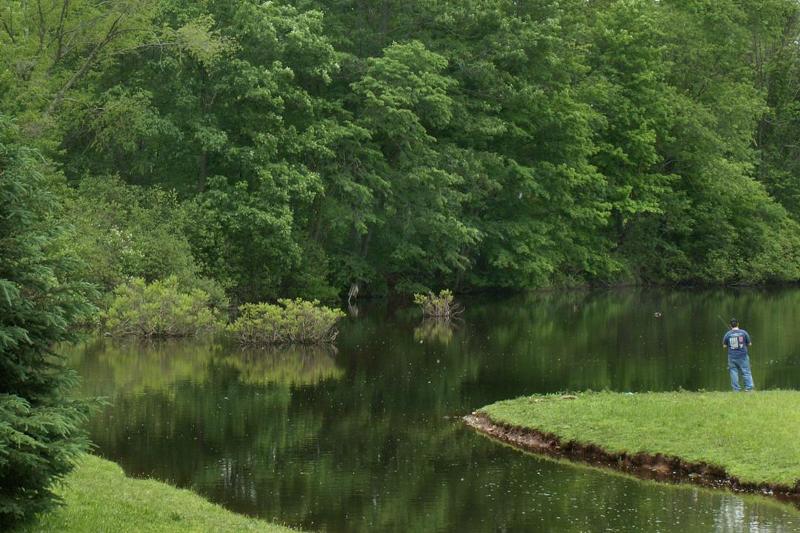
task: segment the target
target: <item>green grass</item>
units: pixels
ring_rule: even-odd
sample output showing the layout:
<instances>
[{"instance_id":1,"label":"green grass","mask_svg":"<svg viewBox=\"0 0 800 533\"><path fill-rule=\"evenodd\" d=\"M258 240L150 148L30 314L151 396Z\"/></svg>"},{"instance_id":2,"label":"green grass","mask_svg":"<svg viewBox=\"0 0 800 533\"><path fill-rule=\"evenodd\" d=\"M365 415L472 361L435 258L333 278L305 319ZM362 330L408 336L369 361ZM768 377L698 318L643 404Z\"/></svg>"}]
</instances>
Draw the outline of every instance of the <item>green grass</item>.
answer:
<instances>
[{"instance_id":1,"label":"green grass","mask_svg":"<svg viewBox=\"0 0 800 533\"><path fill-rule=\"evenodd\" d=\"M266 532L273 533L294 531L287 528L234 513L208 501L191 491L176 488L158 481L128 478L117 464L87 454L58 490L67 504L43 515L33 523L17 530L18 533L41 532L110 532L114 533L131 532Z\"/></svg>"},{"instance_id":2,"label":"green grass","mask_svg":"<svg viewBox=\"0 0 800 533\"><path fill-rule=\"evenodd\" d=\"M643 453L674 456L693 463L703 462L724 468L729 476L736 477L742 482L779 484L793 487L800 479L800 391L760 391L753 393L712 392L684 392L629 394L605 392L579 394L575 400L562 399L558 396L534 396L499 402L480 409L493 421L555 434L564 442L573 441L583 444L595 444L612 453Z\"/></svg>"}]
</instances>

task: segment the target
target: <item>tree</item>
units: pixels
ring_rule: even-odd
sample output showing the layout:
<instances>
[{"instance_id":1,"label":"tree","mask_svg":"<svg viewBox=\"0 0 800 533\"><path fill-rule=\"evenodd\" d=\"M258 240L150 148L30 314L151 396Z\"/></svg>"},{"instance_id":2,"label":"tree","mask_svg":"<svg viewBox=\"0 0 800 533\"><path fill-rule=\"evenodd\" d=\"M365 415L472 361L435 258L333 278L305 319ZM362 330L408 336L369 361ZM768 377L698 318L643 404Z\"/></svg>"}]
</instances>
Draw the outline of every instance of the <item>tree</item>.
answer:
<instances>
[{"instance_id":1,"label":"tree","mask_svg":"<svg viewBox=\"0 0 800 533\"><path fill-rule=\"evenodd\" d=\"M357 100L358 124L370 132L371 145L381 154L373 171L384 177L388 186L380 192L377 208L382 214L380 226L365 227L356 249L365 255L370 252L373 267L389 285L405 291L418 290L448 275L465 270L469 265L469 252L479 240L480 235L477 229L464 222L462 204L465 199L462 176L447 166L448 146L437 147L436 133L447 127L452 117L453 101L448 92L455 82L443 74L448 62L443 56L429 51L419 40L407 43L393 44L384 49L382 57L368 58L363 77L351 85Z\"/></svg>"},{"instance_id":2,"label":"tree","mask_svg":"<svg viewBox=\"0 0 800 533\"><path fill-rule=\"evenodd\" d=\"M61 235L64 229L58 218L59 202L55 190L62 185L61 178L39 154L19 144L16 132L9 120L0 115L0 480L0 527L4 528L50 506L55 501L50 485L69 471L76 456L87 448L87 440L80 426L86 415L86 404L68 397L69 388L76 382L76 373L66 369L61 357L54 351L56 344L73 338L74 326L91 311L87 298L91 288L75 278L76 259L64 250Z\"/></svg>"},{"instance_id":3,"label":"tree","mask_svg":"<svg viewBox=\"0 0 800 533\"><path fill-rule=\"evenodd\" d=\"M0 61L7 69L0 79L0 110L26 115L30 122L26 127L27 136L38 137L50 124L51 115L57 112L68 96L75 95L79 103L83 94L75 91L91 73L106 68L116 55L142 46L157 45L162 39L161 32L150 22L155 2L151 0L124 0L110 3L81 0L37 0L36 2L18 1L5 2L0 13Z\"/></svg>"},{"instance_id":4,"label":"tree","mask_svg":"<svg viewBox=\"0 0 800 533\"><path fill-rule=\"evenodd\" d=\"M697 281L707 283L754 283L795 279L798 273L798 244L796 223L757 178L758 146L752 141L760 120L768 110L762 93L758 90L755 70L749 66L748 55L752 40L745 11L734 2L687 1L658 3L623 0L613 3L598 20L597 33L609 35L655 35L653 28L671 28L655 42L641 36L622 51L612 55L628 60L627 73L614 82L645 105L637 122L651 127L651 165L647 182L656 207L631 217L619 249L638 279L646 281ZM632 57L648 58L649 67L642 72L632 69L645 62L629 64ZM602 60L606 73L611 65L626 63L607 57ZM736 243L747 243L745 251ZM652 55L654 45L661 53ZM640 192L636 198L648 199Z\"/></svg>"},{"instance_id":5,"label":"tree","mask_svg":"<svg viewBox=\"0 0 800 533\"><path fill-rule=\"evenodd\" d=\"M410 292L447 286L460 290L644 282L756 282L797 279L800 250L795 228L800 211L800 152L793 141L800 129L796 84L800 71L800 9L794 0L770 0L746 5L732 0L558 0L464 0L458 3L435 0L288 0L280 2L253 0L127 0L109 3L84 0L7 1L0 10L0 109L17 116L29 143L60 164L70 183L78 183L75 206L92 205L108 176L117 176L145 199L162 197L174 212L155 222L163 209L131 207L78 211L75 226L97 229L105 219L135 229L118 241L87 238L78 243L86 256L101 250L96 269L107 289L129 273L152 279L191 271L223 283L235 302L294 296L332 300L357 282L365 293ZM734 232L752 242L746 255L730 244ZM115 263L116 250L136 252Z\"/></svg>"}]
</instances>

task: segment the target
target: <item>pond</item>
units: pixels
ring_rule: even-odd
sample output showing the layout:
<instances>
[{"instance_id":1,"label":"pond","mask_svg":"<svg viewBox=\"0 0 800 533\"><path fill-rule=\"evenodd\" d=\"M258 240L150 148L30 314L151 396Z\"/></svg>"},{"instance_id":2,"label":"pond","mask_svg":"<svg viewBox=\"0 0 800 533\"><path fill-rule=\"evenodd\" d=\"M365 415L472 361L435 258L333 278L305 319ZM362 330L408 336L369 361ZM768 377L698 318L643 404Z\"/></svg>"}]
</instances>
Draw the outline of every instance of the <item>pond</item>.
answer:
<instances>
[{"instance_id":1,"label":"pond","mask_svg":"<svg viewBox=\"0 0 800 533\"><path fill-rule=\"evenodd\" d=\"M763 497L643 481L615 473L528 455L495 443L465 428L459 417L490 402L533 393L608 389L618 391L727 390L726 355L720 344L727 319L734 314L753 337L752 364L757 388L796 388L800 380L800 346L796 341L800 314L800 289L770 291L734 290L698 291L634 290L552 293L498 298L462 298L466 311L453 328L423 322L415 307L395 308L384 302L362 303L342 324L336 350L302 348L254 352L212 341L146 344L99 339L72 350L70 360L84 377L83 393L104 396L111 402L89 422L98 454L120 463L129 475L153 477L191 489L233 510L310 531L800 531L800 512L796 507Z\"/></svg>"}]
</instances>

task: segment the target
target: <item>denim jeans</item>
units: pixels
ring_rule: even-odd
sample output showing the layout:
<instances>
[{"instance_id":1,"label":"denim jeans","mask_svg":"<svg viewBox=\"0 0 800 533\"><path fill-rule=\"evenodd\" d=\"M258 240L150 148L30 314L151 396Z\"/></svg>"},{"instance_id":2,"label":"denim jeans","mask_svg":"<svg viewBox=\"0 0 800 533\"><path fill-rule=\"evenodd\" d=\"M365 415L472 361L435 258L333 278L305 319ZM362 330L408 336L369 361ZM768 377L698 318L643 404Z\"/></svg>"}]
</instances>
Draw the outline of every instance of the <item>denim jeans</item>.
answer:
<instances>
[{"instance_id":1,"label":"denim jeans","mask_svg":"<svg viewBox=\"0 0 800 533\"><path fill-rule=\"evenodd\" d=\"M728 368L730 375L732 389L735 391L740 391L739 378L738 374L740 370L744 379L744 386L746 391L753 390L754 386L750 366L749 357L746 355L728 355Z\"/></svg>"}]
</instances>

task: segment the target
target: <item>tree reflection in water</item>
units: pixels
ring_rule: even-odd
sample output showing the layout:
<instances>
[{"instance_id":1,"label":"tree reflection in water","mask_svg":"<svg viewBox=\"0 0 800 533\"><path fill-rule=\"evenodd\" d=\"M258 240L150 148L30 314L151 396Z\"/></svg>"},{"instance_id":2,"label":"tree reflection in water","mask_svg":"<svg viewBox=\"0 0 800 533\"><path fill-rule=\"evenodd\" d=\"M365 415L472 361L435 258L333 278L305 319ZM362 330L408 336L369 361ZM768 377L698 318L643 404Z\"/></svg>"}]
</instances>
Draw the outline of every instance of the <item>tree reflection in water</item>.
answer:
<instances>
[{"instance_id":1,"label":"tree reflection in water","mask_svg":"<svg viewBox=\"0 0 800 533\"><path fill-rule=\"evenodd\" d=\"M425 318L414 330L414 339L421 342L435 342L444 345L448 345L453 339L454 330L456 326L452 320L445 320L434 318Z\"/></svg>"}]
</instances>

